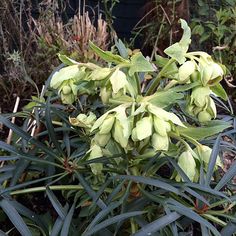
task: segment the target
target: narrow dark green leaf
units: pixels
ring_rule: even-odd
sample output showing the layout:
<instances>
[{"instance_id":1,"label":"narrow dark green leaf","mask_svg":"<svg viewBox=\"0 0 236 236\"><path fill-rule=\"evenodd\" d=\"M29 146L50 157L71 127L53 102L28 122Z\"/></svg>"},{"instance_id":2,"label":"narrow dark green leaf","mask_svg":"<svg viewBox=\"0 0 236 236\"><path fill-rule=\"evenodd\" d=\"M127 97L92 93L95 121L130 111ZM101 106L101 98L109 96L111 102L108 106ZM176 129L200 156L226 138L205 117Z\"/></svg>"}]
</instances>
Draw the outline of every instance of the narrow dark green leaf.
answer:
<instances>
[{"instance_id":1,"label":"narrow dark green leaf","mask_svg":"<svg viewBox=\"0 0 236 236\"><path fill-rule=\"evenodd\" d=\"M24 172L30 163L30 161L23 159L19 160L16 164L16 168L14 172L13 171L13 176L10 183L10 186L14 186L17 182L21 176L23 172Z\"/></svg>"},{"instance_id":2,"label":"narrow dark green leaf","mask_svg":"<svg viewBox=\"0 0 236 236\"><path fill-rule=\"evenodd\" d=\"M113 190L109 195L107 198L106 203L109 204L116 195L118 193L119 193L123 186L125 182L125 180L121 181L118 185L114 185L116 186Z\"/></svg>"},{"instance_id":3,"label":"narrow dark green leaf","mask_svg":"<svg viewBox=\"0 0 236 236\"><path fill-rule=\"evenodd\" d=\"M38 163L44 163L42 164L52 165L62 169L65 169L62 166L56 163L41 159L34 156L29 155L24 153L19 150L18 150L14 147L10 145L5 143L5 142L0 141L0 147L5 150L14 154L18 155L18 159L21 158ZM3 157L2 160L6 160L7 161L8 159ZM13 160L17 158L15 157L11 158L13 159ZM9 156L9 160L11 159Z\"/></svg>"},{"instance_id":4,"label":"narrow dark green leaf","mask_svg":"<svg viewBox=\"0 0 236 236\"><path fill-rule=\"evenodd\" d=\"M209 231L207 227L205 225L201 224L200 227L201 225L201 231L202 235L206 236L210 236Z\"/></svg>"},{"instance_id":5,"label":"narrow dark green leaf","mask_svg":"<svg viewBox=\"0 0 236 236\"><path fill-rule=\"evenodd\" d=\"M168 160L173 166L180 175L184 181L185 182L191 182L189 178L188 177L184 172L179 166L176 161L172 158L167 158Z\"/></svg>"},{"instance_id":6,"label":"narrow dark green leaf","mask_svg":"<svg viewBox=\"0 0 236 236\"><path fill-rule=\"evenodd\" d=\"M221 235L224 236L230 236L234 234L235 232L236 234L236 224L231 222L229 222L221 231Z\"/></svg>"},{"instance_id":7,"label":"narrow dark green leaf","mask_svg":"<svg viewBox=\"0 0 236 236\"><path fill-rule=\"evenodd\" d=\"M20 203L16 201L11 201L12 206L15 207L16 210L22 215L26 217L35 223L36 223L37 226L39 226L46 231L47 229L44 224L44 223L38 215L24 206Z\"/></svg>"},{"instance_id":8,"label":"narrow dark green leaf","mask_svg":"<svg viewBox=\"0 0 236 236\"><path fill-rule=\"evenodd\" d=\"M117 222L125 220L135 216L141 215L145 213L144 211L134 211L136 212L132 212L124 213L119 215L108 219L104 221L99 224L98 224L94 227L88 232L85 232L81 235L84 236L88 236L92 235L100 230L104 229L105 228L110 225L117 223Z\"/></svg>"},{"instance_id":9,"label":"narrow dark green leaf","mask_svg":"<svg viewBox=\"0 0 236 236\"><path fill-rule=\"evenodd\" d=\"M14 133L15 133L32 144L36 145L36 147L37 147L44 151L49 155L53 156L57 158L57 155L49 148L45 145L31 136L27 133L25 132L20 128L4 117L2 116L0 116L0 123L2 123L10 129L12 129ZM0 146L1 148L1 143Z\"/></svg>"},{"instance_id":10,"label":"narrow dark green leaf","mask_svg":"<svg viewBox=\"0 0 236 236\"><path fill-rule=\"evenodd\" d=\"M62 219L64 219L66 215L66 213L59 201L54 194L50 189L50 187L46 187L46 191L47 195L55 210Z\"/></svg>"},{"instance_id":11,"label":"narrow dark green leaf","mask_svg":"<svg viewBox=\"0 0 236 236\"><path fill-rule=\"evenodd\" d=\"M203 196L199 194L195 191L194 191L188 187L185 187L184 190L190 194L195 197L199 200L200 200L206 204L206 205L210 206L210 204Z\"/></svg>"},{"instance_id":12,"label":"narrow dark green leaf","mask_svg":"<svg viewBox=\"0 0 236 236\"><path fill-rule=\"evenodd\" d=\"M59 215L55 222L50 233L50 236L58 236L63 225L64 219L62 219ZM67 212L69 208L69 206L70 205L66 204L63 209L66 213Z\"/></svg>"},{"instance_id":13,"label":"narrow dark green leaf","mask_svg":"<svg viewBox=\"0 0 236 236\"><path fill-rule=\"evenodd\" d=\"M19 158L19 156L0 156L0 161L7 161L18 160ZM0 142L0 148L1 146L1 140Z\"/></svg>"},{"instance_id":14,"label":"narrow dark green leaf","mask_svg":"<svg viewBox=\"0 0 236 236\"><path fill-rule=\"evenodd\" d=\"M74 202L66 217L65 218L61 232L61 236L69 236L69 230L72 223L71 223L75 208L75 202Z\"/></svg>"},{"instance_id":15,"label":"narrow dark green leaf","mask_svg":"<svg viewBox=\"0 0 236 236\"><path fill-rule=\"evenodd\" d=\"M84 179L82 175L80 175L76 170L75 174L76 172L76 177L77 177L80 183L84 188L88 194L92 199L96 199L96 192L94 191L93 190L89 185L85 179ZM99 198L97 202L96 202L98 206L102 209L105 209L107 207L105 203Z\"/></svg>"},{"instance_id":16,"label":"narrow dark green leaf","mask_svg":"<svg viewBox=\"0 0 236 236\"><path fill-rule=\"evenodd\" d=\"M54 145L55 145L56 150L59 152L62 157L65 157L63 150L61 149L61 145L59 144L58 139L56 136L52 122L51 112L51 108L50 99L49 97L46 103L45 115L46 125L49 136L49 137Z\"/></svg>"},{"instance_id":17,"label":"narrow dark green leaf","mask_svg":"<svg viewBox=\"0 0 236 236\"><path fill-rule=\"evenodd\" d=\"M11 178L12 178L13 174L12 172L6 172L8 173L1 174L0 177L0 184L5 181Z\"/></svg>"},{"instance_id":18,"label":"narrow dark green leaf","mask_svg":"<svg viewBox=\"0 0 236 236\"><path fill-rule=\"evenodd\" d=\"M144 226L144 227L134 234L132 235L135 236L152 235L154 233L158 231L166 226L171 223L175 221L179 218L181 217L181 215L175 212L173 212L160 218Z\"/></svg>"},{"instance_id":19,"label":"narrow dark green leaf","mask_svg":"<svg viewBox=\"0 0 236 236\"><path fill-rule=\"evenodd\" d=\"M176 188L171 185L156 179L148 178L149 177L135 176L121 175L119 176L115 176L115 178L122 179L131 180L138 183L143 183L149 185L155 186L159 188L164 189L171 192L178 194L181 192Z\"/></svg>"},{"instance_id":20,"label":"narrow dark green leaf","mask_svg":"<svg viewBox=\"0 0 236 236\"><path fill-rule=\"evenodd\" d=\"M10 165L5 165L0 168L0 174L2 172L6 172L14 170L16 167L15 165L12 165L8 164Z\"/></svg>"},{"instance_id":21,"label":"narrow dark green leaf","mask_svg":"<svg viewBox=\"0 0 236 236\"><path fill-rule=\"evenodd\" d=\"M168 204L168 206L170 209L175 211L182 215L183 215L199 223L204 225L208 228L213 232L215 236L221 236L221 235L217 229L210 223L199 215L189 208L184 206L185 205L180 204L176 205L174 202L174 205L170 204Z\"/></svg>"},{"instance_id":22,"label":"narrow dark green leaf","mask_svg":"<svg viewBox=\"0 0 236 236\"><path fill-rule=\"evenodd\" d=\"M219 190L225 186L236 174L236 160L227 171L218 183L215 188L215 190Z\"/></svg>"},{"instance_id":23,"label":"narrow dark green leaf","mask_svg":"<svg viewBox=\"0 0 236 236\"><path fill-rule=\"evenodd\" d=\"M219 151L221 137L221 133L217 138L212 149L212 150L208 166L206 175L206 179L205 184L210 185L211 180L213 175L216 164L216 162Z\"/></svg>"},{"instance_id":24,"label":"narrow dark green leaf","mask_svg":"<svg viewBox=\"0 0 236 236\"><path fill-rule=\"evenodd\" d=\"M27 186L32 185L37 183L42 182L50 178L52 178L63 175L63 173L59 173L61 174L53 175L55 176L46 177L39 179L34 180L22 183L23 184L19 184L11 187L8 187L4 189L0 190L0 195L5 194L3 193L11 192L11 191L26 187Z\"/></svg>"},{"instance_id":25,"label":"narrow dark green leaf","mask_svg":"<svg viewBox=\"0 0 236 236\"><path fill-rule=\"evenodd\" d=\"M6 233L0 230L0 236L8 236Z\"/></svg>"},{"instance_id":26,"label":"narrow dark green leaf","mask_svg":"<svg viewBox=\"0 0 236 236\"><path fill-rule=\"evenodd\" d=\"M94 226L107 216L107 215L121 204L120 202L114 202L109 205L103 210L99 212L88 226L85 231L86 232L93 228Z\"/></svg>"},{"instance_id":27,"label":"narrow dark green leaf","mask_svg":"<svg viewBox=\"0 0 236 236\"><path fill-rule=\"evenodd\" d=\"M208 193L206 194L211 194L215 196L216 197L223 198L221 197L228 199L229 201L229 199L226 195L219 191L208 186L204 186L199 184L193 183L186 183L185 186L186 186L197 189L201 191Z\"/></svg>"},{"instance_id":28,"label":"narrow dark green leaf","mask_svg":"<svg viewBox=\"0 0 236 236\"><path fill-rule=\"evenodd\" d=\"M21 235L28 236L32 236L32 235L29 229L26 224L23 220L22 218L14 207L11 203L11 202L5 199L4 199L0 201L0 206L5 213L11 221L12 223L19 232Z\"/></svg>"}]
</instances>

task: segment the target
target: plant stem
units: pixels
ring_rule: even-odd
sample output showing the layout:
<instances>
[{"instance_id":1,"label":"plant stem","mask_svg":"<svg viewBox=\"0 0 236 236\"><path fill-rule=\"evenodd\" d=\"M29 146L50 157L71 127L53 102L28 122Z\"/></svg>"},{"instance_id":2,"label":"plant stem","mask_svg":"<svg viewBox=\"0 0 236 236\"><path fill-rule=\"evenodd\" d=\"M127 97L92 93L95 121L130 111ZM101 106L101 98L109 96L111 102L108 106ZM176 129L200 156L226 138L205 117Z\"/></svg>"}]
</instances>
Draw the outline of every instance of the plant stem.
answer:
<instances>
[{"instance_id":1,"label":"plant stem","mask_svg":"<svg viewBox=\"0 0 236 236\"><path fill-rule=\"evenodd\" d=\"M137 72L133 75L135 76L136 84L138 95L141 95L141 86L138 73Z\"/></svg>"},{"instance_id":2,"label":"plant stem","mask_svg":"<svg viewBox=\"0 0 236 236\"><path fill-rule=\"evenodd\" d=\"M26 189L18 190L17 190L10 192L10 195L14 195L30 193L46 191L46 187L44 186L42 187L34 187ZM83 186L79 185L56 185L54 186L50 186L48 187L52 190L59 190L57 191L64 190L80 190L84 189ZM105 192L111 193L112 191L113 190L108 188L104 190L107 191ZM99 190L99 187L94 186L96 187L92 188L95 190Z\"/></svg>"},{"instance_id":3,"label":"plant stem","mask_svg":"<svg viewBox=\"0 0 236 236\"><path fill-rule=\"evenodd\" d=\"M158 86L162 78L163 74L170 65L175 62L175 59L171 58L168 62L162 69L158 74L157 76L154 80L149 88L146 93L146 97L147 96L151 95Z\"/></svg>"}]
</instances>

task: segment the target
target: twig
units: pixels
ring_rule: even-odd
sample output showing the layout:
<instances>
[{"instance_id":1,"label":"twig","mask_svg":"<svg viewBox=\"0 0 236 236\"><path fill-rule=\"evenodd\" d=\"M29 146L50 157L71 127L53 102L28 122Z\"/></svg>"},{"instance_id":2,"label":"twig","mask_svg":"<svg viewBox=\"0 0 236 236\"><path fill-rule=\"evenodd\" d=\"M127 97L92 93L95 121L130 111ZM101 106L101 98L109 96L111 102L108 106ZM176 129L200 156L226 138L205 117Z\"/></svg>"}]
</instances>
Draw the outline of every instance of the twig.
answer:
<instances>
[{"instance_id":1,"label":"twig","mask_svg":"<svg viewBox=\"0 0 236 236\"><path fill-rule=\"evenodd\" d=\"M20 100L19 96L18 98L17 96L15 104L13 111L13 113L16 113L17 112ZM8 134L7 141L6 140L7 144L10 144L12 139L12 135L13 133L12 129L10 129ZM11 121L14 125L15 121L15 117L16 116L12 117Z\"/></svg>"}]
</instances>

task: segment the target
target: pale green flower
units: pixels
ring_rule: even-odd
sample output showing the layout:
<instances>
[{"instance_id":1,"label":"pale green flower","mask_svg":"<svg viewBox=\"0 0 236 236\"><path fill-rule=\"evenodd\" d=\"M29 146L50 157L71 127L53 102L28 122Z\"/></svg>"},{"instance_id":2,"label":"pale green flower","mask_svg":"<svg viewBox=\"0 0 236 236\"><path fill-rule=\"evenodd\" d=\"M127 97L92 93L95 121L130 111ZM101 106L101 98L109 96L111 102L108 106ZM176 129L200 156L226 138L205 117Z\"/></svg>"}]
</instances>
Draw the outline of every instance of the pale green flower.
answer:
<instances>
[{"instance_id":1,"label":"pale green flower","mask_svg":"<svg viewBox=\"0 0 236 236\"><path fill-rule=\"evenodd\" d=\"M152 136L152 141L151 139L152 147L157 151L167 151L169 147L169 137L167 136L163 136L157 133L154 133Z\"/></svg>"},{"instance_id":2,"label":"pale green flower","mask_svg":"<svg viewBox=\"0 0 236 236\"><path fill-rule=\"evenodd\" d=\"M88 152L89 153L89 157L88 160L90 160L98 158L103 156L103 153L101 147L96 144L93 144ZM94 175L98 175L102 173L103 165L102 163L91 163L93 164L89 164Z\"/></svg>"},{"instance_id":3,"label":"pale green flower","mask_svg":"<svg viewBox=\"0 0 236 236\"><path fill-rule=\"evenodd\" d=\"M94 142L101 147L105 147L109 141L111 137L111 134L110 133L104 134L97 133L97 135L96 133L93 139Z\"/></svg>"},{"instance_id":4,"label":"pale green flower","mask_svg":"<svg viewBox=\"0 0 236 236\"><path fill-rule=\"evenodd\" d=\"M136 138L140 141L152 135L153 128L152 130L153 124L152 118L150 115L149 117L145 117L140 119L136 124L135 133Z\"/></svg>"},{"instance_id":5,"label":"pale green flower","mask_svg":"<svg viewBox=\"0 0 236 236\"><path fill-rule=\"evenodd\" d=\"M179 80L182 82L187 82L190 78L190 77L194 72L196 69L196 63L193 61L187 61L181 65L179 69Z\"/></svg>"},{"instance_id":6,"label":"pale green flower","mask_svg":"<svg viewBox=\"0 0 236 236\"><path fill-rule=\"evenodd\" d=\"M205 170L207 170L210 159L211 153L212 153L212 149L209 147L205 145L200 145L198 146L193 150L197 153L197 154L199 158L199 159L203 161ZM217 169L217 166L222 167L223 167L223 165L219 156L217 156L215 169Z\"/></svg>"},{"instance_id":7,"label":"pale green flower","mask_svg":"<svg viewBox=\"0 0 236 236\"><path fill-rule=\"evenodd\" d=\"M187 150L180 155L178 159L178 164L180 167L188 177L191 181L195 181L194 180L196 173L196 163L194 158L190 150ZM181 181L182 177L178 174L176 177L176 181Z\"/></svg>"},{"instance_id":8,"label":"pale green flower","mask_svg":"<svg viewBox=\"0 0 236 236\"><path fill-rule=\"evenodd\" d=\"M111 86L112 84L112 89L115 94L117 93L128 84L125 73L123 72L118 68L113 73L110 78Z\"/></svg>"},{"instance_id":9,"label":"pale green flower","mask_svg":"<svg viewBox=\"0 0 236 236\"><path fill-rule=\"evenodd\" d=\"M110 133L111 130L115 121L115 116L113 114L109 114L105 119L101 125L100 124L99 130L99 134L106 134Z\"/></svg>"},{"instance_id":10,"label":"pale green flower","mask_svg":"<svg viewBox=\"0 0 236 236\"><path fill-rule=\"evenodd\" d=\"M203 107L207 104L209 96L211 92L210 88L208 87L196 87L198 88L194 88L191 95L191 101L190 103L195 105L199 107Z\"/></svg>"},{"instance_id":11,"label":"pale green flower","mask_svg":"<svg viewBox=\"0 0 236 236\"><path fill-rule=\"evenodd\" d=\"M90 128L88 129L92 128L93 125L96 120L96 115L94 113L90 112L89 113L88 115L82 114L82 113L77 116L78 117L74 118L69 117L69 119L70 123L74 126L76 126L84 128Z\"/></svg>"}]
</instances>

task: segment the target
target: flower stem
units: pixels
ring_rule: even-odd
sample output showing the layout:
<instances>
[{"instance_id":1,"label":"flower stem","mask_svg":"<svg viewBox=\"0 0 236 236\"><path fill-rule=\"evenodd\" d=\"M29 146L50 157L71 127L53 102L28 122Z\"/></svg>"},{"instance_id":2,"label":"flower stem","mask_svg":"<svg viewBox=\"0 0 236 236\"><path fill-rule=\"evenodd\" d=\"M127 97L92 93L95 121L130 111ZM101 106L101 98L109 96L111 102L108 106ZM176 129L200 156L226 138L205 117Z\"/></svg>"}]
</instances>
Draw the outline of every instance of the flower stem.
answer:
<instances>
[{"instance_id":1,"label":"flower stem","mask_svg":"<svg viewBox=\"0 0 236 236\"><path fill-rule=\"evenodd\" d=\"M171 58L167 63L158 74L156 78L154 80L149 88L146 93L146 97L147 96L151 95L158 86L162 78L164 72L166 72L166 70L171 64L175 62L175 59Z\"/></svg>"}]
</instances>

